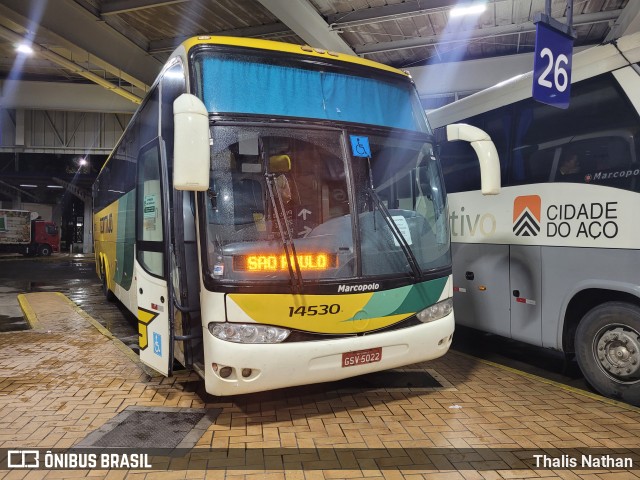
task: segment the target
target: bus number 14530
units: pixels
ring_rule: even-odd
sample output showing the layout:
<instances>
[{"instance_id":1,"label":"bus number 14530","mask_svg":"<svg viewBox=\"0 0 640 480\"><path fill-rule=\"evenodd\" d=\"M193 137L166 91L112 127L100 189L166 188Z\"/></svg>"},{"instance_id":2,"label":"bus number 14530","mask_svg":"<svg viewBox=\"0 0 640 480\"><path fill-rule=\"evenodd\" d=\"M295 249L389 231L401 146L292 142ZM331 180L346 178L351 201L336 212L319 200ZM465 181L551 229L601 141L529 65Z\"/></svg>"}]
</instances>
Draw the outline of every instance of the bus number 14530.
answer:
<instances>
[{"instance_id":1,"label":"bus number 14530","mask_svg":"<svg viewBox=\"0 0 640 480\"><path fill-rule=\"evenodd\" d=\"M336 314L340 312L340 304L333 304L331 305L315 305L294 307L292 306L289 307L289 317L293 317L295 315L306 316L304 315L312 316L319 315Z\"/></svg>"}]
</instances>

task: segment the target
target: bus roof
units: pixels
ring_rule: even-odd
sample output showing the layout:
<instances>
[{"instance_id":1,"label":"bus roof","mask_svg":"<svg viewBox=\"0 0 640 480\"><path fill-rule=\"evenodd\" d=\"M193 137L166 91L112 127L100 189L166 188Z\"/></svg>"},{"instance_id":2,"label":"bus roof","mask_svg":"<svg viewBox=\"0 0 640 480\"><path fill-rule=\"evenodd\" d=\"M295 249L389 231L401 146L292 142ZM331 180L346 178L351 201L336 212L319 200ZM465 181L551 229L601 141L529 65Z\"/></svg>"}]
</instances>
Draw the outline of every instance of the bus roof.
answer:
<instances>
[{"instance_id":1,"label":"bus roof","mask_svg":"<svg viewBox=\"0 0 640 480\"><path fill-rule=\"evenodd\" d=\"M533 71L506 80L465 98L431 111L427 114L430 125L434 128L438 128L531 97L532 91ZM622 37L616 41L588 49L574 55L572 65L571 82L575 83L609 71L615 70L640 61L640 32L629 36Z\"/></svg>"},{"instance_id":2,"label":"bus roof","mask_svg":"<svg viewBox=\"0 0 640 480\"><path fill-rule=\"evenodd\" d=\"M326 50L321 48L313 48L307 45L301 45L267 40L237 37L215 36L204 35L190 38L186 40L181 44L187 52L192 48L196 46L205 44L224 45L275 51L296 54L318 58L341 61L386 71L406 77L410 77L409 73L380 63L351 55L343 54Z\"/></svg>"}]
</instances>

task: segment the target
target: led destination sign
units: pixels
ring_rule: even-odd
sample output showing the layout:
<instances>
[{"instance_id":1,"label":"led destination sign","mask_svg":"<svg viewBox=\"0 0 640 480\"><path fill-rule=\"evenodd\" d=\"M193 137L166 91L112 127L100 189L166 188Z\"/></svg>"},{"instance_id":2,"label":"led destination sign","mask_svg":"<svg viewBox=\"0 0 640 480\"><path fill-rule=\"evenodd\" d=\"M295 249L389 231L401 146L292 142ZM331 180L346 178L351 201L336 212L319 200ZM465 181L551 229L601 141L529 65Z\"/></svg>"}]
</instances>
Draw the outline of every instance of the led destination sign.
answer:
<instances>
[{"instance_id":1,"label":"led destination sign","mask_svg":"<svg viewBox=\"0 0 640 480\"><path fill-rule=\"evenodd\" d=\"M233 267L235 271L264 272L268 272L285 271L289 268L286 255L264 254L255 254L251 255L235 256L233 260ZM297 256L297 261L301 271L321 271L337 267L337 256L325 253L299 253ZM290 265L295 268L293 260Z\"/></svg>"}]
</instances>

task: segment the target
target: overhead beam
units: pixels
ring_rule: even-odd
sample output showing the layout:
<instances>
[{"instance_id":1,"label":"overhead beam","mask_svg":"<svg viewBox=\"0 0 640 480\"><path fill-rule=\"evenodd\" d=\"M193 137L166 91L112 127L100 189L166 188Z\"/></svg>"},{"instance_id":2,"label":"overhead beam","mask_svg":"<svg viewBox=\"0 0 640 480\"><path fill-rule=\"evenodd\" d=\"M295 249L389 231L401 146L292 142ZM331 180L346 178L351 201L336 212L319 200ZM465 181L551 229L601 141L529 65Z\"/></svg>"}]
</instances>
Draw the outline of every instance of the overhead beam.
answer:
<instances>
[{"instance_id":1,"label":"overhead beam","mask_svg":"<svg viewBox=\"0 0 640 480\"><path fill-rule=\"evenodd\" d=\"M466 42L470 40L533 32L535 31L535 26L532 21L516 25L507 25L460 32L460 38L456 38L455 35L447 35L447 38L440 35L434 35L394 41L384 42L360 46L355 48L355 52L359 55L363 55L419 47L452 43ZM615 10L584 14L575 16L573 20L574 27L596 23L606 22L617 19L623 10ZM566 18L560 18L559 21L566 22Z\"/></svg>"},{"instance_id":2,"label":"overhead beam","mask_svg":"<svg viewBox=\"0 0 640 480\"><path fill-rule=\"evenodd\" d=\"M308 0L258 0L259 2L308 44L313 47L319 47L336 52L354 55L354 53L350 46L341 38L337 32L331 31L327 23L309 2Z\"/></svg>"},{"instance_id":3,"label":"overhead beam","mask_svg":"<svg viewBox=\"0 0 640 480\"><path fill-rule=\"evenodd\" d=\"M41 44L54 45L64 50L68 50L67 58L73 58L76 62L85 61L110 74L139 89L144 93L149 89L147 84L124 71L121 66L117 67L92 54L58 34L40 25L38 25L37 34L32 40L39 39ZM33 33L30 29L30 25L31 19L27 18L3 5L0 5L0 18L3 18L3 25L16 33L27 31L23 35L31 37ZM116 17L111 20L119 20Z\"/></svg>"},{"instance_id":4,"label":"overhead beam","mask_svg":"<svg viewBox=\"0 0 640 480\"><path fill-rule=\"evenodd\" d=\"M50 82L46 81L5 80L0 83L0 104L1 108L35 110L50 110L133 114L138 105L122 97L115 96L107 90L95 84Z\"/></svg>"},{"instance_id":5,"label":"overhead beam","mask_svg":"<svg viewBox=\"0 0 640 480\"><path fill-rule=\"evenodd\" d=\"M402 3L381 6L361 9L350 12L333 14L327 16L327 21L331 29L338 29L344 27L350 27L406 18L422 13L428 13L440 9L449 8L465 2L458 2L455 0L432 0L428 2L410 1Z\"/></svg>"},{"instance_id":6,"label":"overhead beam","mask_svg":"<svg viewBox=\"0 0 640 480\"><path fill-rule=\"evenodd\" d=\"M86 190L81 188L76 185L61 179L57 177L52 177L52 180L57 184L64 187L68 191L79 199L85 202L90 201L92 197L91 196L91 191Z\"/></svg>"},{"instance_id":7,"label":"overhead beam","mask_svg":"<svg viewBox=\"0 0 640 480\"><path fill-rule=\"evenodd\" d=\"M605 38L605 42L611 41L620 37L640 31L640 2L630 0L614 23L611 29Z\"/></svg>"},{"instance_id":8,"label":"overhead beam","mask_svg":"<svg viewBox=\"0 0 640 480\"><path fill-rule=\"evenodd\" d=\"M134 103L140 104L142 99L129 91L110 82L92 72L83 66L71 61L41 45L32 42L32 48L36 51L38 55L61 66L66 69L83 77L129 100ZM28 40L7 28L0 26L0 37L4 38L14 43L28 43Z\"/></svg>"},{"instance_id":9,"label":"overhead beam","mask_svg":"<svg viewBox=\"0 0 640 480\"><path fill-rule=\"evenodd\" d=\"M182 3L189 0L114 0L112 1L103 1L100 14L106 16L113 15L152 8L179 3Z\"/></svg>"},{"instance_id":10,"label":"overhead beam","mask_svg":"<svg viewBox=\"0 0 640 480\"><path fill-rule=\"evenodd\" d=\"M291 30L281 22L272 24L241 28L210 33L213 35L240 37L262 37L272 35L287 34L291 34ZM183 41L191 37L189 36L180 36L177 37L159 40L150 42L149 49L149 53L153 54L170 51L174 49Z\"/></svg>"},{"instance_id":11,"label":"overhead beam","mask_svg":"<svg viewBox=\"0 0 640 480\"><path fill-rule=\"evenodd\" d=\"M46 2L39 0L2 0L0 7L5 7L27 21L21 24L27 28L34 11L41 10L40 27L37 34L43 29L52 32L67 42L91 54L142 82L146 85L152 85L163 64L142 48L101 20L73 0L58 0Z\"/></svg>"},{"instance_id":12,"label":"overhead beam","mask_svg":"<svg viewBox=\"0 0 640 480\"><path fill-rule=\"evenodd\" d=\"M469 94L489 87L518 75L526 73L533 69L534 52L504 56L442 63L407 68L415 84L420 96L424 98L435 95L444 95L458 93ZM593 46L580 46L573 49L574 54L592 47Z\"/></svg>"}]
</instances>

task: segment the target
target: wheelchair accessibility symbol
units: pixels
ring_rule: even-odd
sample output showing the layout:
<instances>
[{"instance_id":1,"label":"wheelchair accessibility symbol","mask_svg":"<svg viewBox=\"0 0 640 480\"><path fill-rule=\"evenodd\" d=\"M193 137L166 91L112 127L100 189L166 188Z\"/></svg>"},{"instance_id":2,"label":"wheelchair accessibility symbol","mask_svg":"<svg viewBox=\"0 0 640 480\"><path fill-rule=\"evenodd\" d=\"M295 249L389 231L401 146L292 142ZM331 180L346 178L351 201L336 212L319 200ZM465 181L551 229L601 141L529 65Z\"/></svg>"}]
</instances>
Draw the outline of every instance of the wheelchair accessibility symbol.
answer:
<instances>
[{"instance_id":1,"label":"wheelchair accessibility symbol","mask_svg":"<svg viewBox=\"0 0 640 480\"><path fill-rule=\"evenodd\" d=\"M153 334L153 348L154 354L155 354L161 357L162 355L162 342L161 335L155 332Z\"/></svg>"},{"instance_id":2,"label":"wheelchair accessibility symbol","mask_svg":"<svg viewBox=\"0 0 640 480\"><path fill-rule=\"evenodd\" d=\"M354 157L371 157L371 152L368 137L360 136L350 135L350 140L352 148L352 153Z\"/></svg>"}]
</instances>

